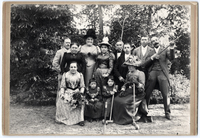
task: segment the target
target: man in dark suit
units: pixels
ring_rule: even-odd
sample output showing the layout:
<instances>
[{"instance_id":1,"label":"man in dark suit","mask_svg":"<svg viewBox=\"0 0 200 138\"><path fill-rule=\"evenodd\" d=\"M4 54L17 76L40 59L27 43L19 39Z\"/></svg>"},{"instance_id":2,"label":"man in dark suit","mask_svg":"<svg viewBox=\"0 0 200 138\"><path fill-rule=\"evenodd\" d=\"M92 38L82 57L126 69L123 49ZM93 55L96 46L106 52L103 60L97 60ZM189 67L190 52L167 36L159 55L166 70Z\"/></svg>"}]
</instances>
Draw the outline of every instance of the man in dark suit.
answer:
<instances>
[{"instance_id":1,"label":"man in dark suit","mask_svg":"<svg viewBox=\"0 0 200 138\"><path fill-rule=\"evenodd\" d=\"M122 66L123 63L128 59L131 54L131 49L132 49L129 43L126 43L123 48L124 53L120 55L118 59L117 59L115 64L114 67L114 73L116 80L115 79L117 86L118 84L119 91L124 83L124 81L128 72L128 67L126 66Z\"/></svg>"},{"instance_id":2,"label":"man in dark suit","mask_svg":"<svg viewBox=\"0 0 200 138\"><path fill-rule=\"evenodd\" d=\"M147 105L149 105L150 97L153 91L157 85L162 94L164 103L165 117L170 120L171 118L170 103L170 99L168 98L169 94L169 89L170 83L169 78L168 61L169 59L172 60L174 59L174 45L172 42L170 45L170 49L163 50L165 48L160 45L157 37L153 37L151 40L154 47L153 51L149 52L147 56L148 57L146 61L141 64L142 65L147 66L145 65L150 65L149 69L149 73L148 80L147 80L145 88L146 94Z\"/></svg>"},{"instance_id":3,"label":"man in dark suit","mask_svg":"<svg viewBox=\"0 0 200 138\"><path fill-rule=\"evenodd\" d=\"M132 54L135 56L137 56L140 60L141 61L143 62L144 61L147 59L148 53L151 53L153 51L153 47L152 49L149 45L148 47L149 41L149 37L147 35L143 35L141 38L141 46L138 47L134 49ZM147 77L148 73L148 67L146 67L142 66L138 68L139 70L144 72L145 74L145 78L147 81L148 75Z\"/></svg>"},{"instance_id":4,"label":"man in dark suit","mask_svg":"<svg viewBox=\"0 0 200 138\"><path fill-rule=\"evenodd\" d=\"M124 54L123 48L124 44L123 41L119 40L118 39L117 43L116 43L114 48L113 51L112 51L115 56L115 60L116 58L115 62L120 56Z\"/></svg>"}]
</instances>

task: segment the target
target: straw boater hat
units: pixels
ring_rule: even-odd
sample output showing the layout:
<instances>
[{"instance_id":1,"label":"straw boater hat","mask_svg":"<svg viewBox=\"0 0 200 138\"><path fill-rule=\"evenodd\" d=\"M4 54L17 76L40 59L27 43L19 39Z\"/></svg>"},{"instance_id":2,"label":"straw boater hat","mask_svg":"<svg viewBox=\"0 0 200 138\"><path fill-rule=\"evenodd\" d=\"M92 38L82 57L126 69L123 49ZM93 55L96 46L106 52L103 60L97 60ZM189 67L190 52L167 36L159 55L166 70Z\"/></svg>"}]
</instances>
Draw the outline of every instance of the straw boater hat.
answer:
<instances>
[{"instance_id":1,"label":"straw boater hat","mask_svg":"<svg viewBox=\"0 0 200 138\"><path fill-rule=\"evenodd\" d=\"M123 64L123 65L128 66L136 66L140 63L141 63L139 58L136 56L131 55L128 59L129 60L126 60Z\"/></svg>"},{"instance_id":2,"label":"straw boater hat","mask_svg":"<svg viewBox=\"0 0 200 138\"><path fill-rule=\"evenodd\" d=\"M89 29L84 37L85 39L89 37L92 37L94 39L98 38L96 36L95 30L93 29Z\"/></svg>"},{"instance_id":3,"label":"straw boater hat","mask_svg":"<svg viewBox=\"0 0 200 138\"><path fill-rule=\"evenodd\" d=\"M109 41L108 37L104 37L102 42L98 44L100 45L100 47L103 45L105 45L111 48L111 44L109 44L109 42L107 41Z\"/></svg>"}]
</instances>

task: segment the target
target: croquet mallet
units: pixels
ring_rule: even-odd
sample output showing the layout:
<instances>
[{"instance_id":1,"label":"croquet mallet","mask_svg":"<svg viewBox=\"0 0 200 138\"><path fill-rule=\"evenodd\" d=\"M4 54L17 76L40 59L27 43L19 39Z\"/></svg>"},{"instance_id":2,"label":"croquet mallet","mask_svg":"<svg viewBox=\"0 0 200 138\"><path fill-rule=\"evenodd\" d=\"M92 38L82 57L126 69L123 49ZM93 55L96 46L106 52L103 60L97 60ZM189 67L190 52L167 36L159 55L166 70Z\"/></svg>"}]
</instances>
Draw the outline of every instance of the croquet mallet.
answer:
<instances>
[{"instance_id":1,"label":"croquet mallet","mask_svg":"<svg viewBox=\"0 0 200 138\"><path fill-rule=\"evenodd\" d=\"M106 128L106 122L107 110L107 102L105 102L105 111L104 115L103 128L103 134L105 134Z\"/></svg>"},{"instance_id":2,"label":"croquet mallet","mask_svg":"<svg viewBox=\"0 0 200 138\"><path fill-rule=\"evenodd\" d=\"M114 94L113 93L111 102L110 115L109 120L106 121L106 124L111 123L113 123L112 117L113 107L114 98ZM116 87L116 91L115 91L116 93L118 89L118 85L114 86Z\"/></svg>"}]
</instances>

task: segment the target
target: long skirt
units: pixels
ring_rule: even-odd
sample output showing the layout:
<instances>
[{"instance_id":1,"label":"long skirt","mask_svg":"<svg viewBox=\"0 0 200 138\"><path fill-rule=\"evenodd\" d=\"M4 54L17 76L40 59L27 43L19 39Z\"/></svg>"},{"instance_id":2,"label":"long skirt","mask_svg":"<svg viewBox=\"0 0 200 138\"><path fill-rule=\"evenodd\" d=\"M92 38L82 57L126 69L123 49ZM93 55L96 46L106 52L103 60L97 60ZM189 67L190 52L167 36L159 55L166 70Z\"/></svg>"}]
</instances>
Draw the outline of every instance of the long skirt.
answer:
<instances>
[{"instance_id":1,"label":"long skirt","mask_svg":"<svg viewBox=\"0 0 200 138\"><path fill-rule=\"evenodd\" d=\"M82 121L84 121L84 105L79 106L81 107L72 108L74 107L70 104L72 103L66 102L65 98L64 100L59 97L58 98L56 104L56 121L59 122L63 123L67 125L73 125L78 123ZM70 91L68 90L69 95L72 95L73 93L73 91Z\"/></svg>"},{"instance_id":2,"label":"long skirt","mask_svg":"<svg viewBox=\"0 0 200 138\"><path fill-rule=\"evenodd\" d=\"M87 88L89 85L89 81L92 77L95 65L95 62L89 66L86 66L85 80L85 84Z\"/></svg>"},{"instance_id":3,"label":"long skirt","mask_svg":"<svg viewBox=\"0 0 200 138\"><path fill-rule=\"evenodd\" d=\"M102 117L103 107L103 103L99 101L95 102L91 103L93 102L89 102L89 104L87 105L85 105L85 109L84 113L85 117L88 117L93 119L97 119Z\"/></svg>"},{"instance_id":4,"label":"long skirt","mask_svg":"<svg viewBox=\"0 0 200 138\"><path fill-rule=\"evenodd\" d=\"M97 68L98 69L94 72L94 76L97 82L97 84L101 89L102 91L103 85L106 85L106 78L102 76L107 73L108 69L106 67L105 69Z\"/></svg>"},{"instance_id":5,"label":"long skirt","mask_svg":"<svg viewBox=\"0 0 200 138\"><path fill-rule=\"evenodd\" d=\"M133 99L132 88L128 88L125 92L129 93L126 96L122 97L119 96L119 95L114 99L113 110L113 119L116 124L118 124L123 125L132 123L135 115L136 115L137 111L138 108L140 104L144 98L145 96L145 92L140 93L136 95L135 100L135 109L137 110L133 111ZM137 94L137 90L136 88L136 92Z\"/></svg>"}]
</instances>

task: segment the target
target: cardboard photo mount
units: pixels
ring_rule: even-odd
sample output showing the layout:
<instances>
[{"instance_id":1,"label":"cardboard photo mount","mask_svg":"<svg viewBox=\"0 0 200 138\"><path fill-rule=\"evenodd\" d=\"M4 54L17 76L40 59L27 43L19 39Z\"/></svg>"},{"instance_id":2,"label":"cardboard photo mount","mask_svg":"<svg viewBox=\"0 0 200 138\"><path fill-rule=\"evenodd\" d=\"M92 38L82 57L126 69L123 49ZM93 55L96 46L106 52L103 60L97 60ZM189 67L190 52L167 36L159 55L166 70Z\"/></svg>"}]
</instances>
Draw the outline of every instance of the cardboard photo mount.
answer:
<instances>
[{"instance_id":1,"label":"cardboard photo mount","mask_svg":"<svg viewBox=\"0 0 200 138\"><path fill-rule=\"evenodd\" d=\"M3 50L3 57L2 55L3 60L2 63L3 67L2 78L3 82L2 87L2 129L4 135L10 135L9 132L9 122L10 100L10 86L9 82L10 78L10 25L11 15L10 17L11 9L11 5L14 4L58 4L56 5L63 4L133 4L152 5L164 4L179 5L190 5L191 7L191 18L190 22L191 26L191 47L190 52L191 58L190 56L191 62L191 70L190 77L191 75L190 84L190 135L197 135L198 125L198 94L197 96L198 88L198 82L197 84L198 76L198 25L198 3L196 2L130 2L132 1L126 2L114 2L110 1L104 2L51 2L44 1L42 2L4 2L3 5L3 34L2 32L3 40L3 46L2 44ZM45 134L40 134L43 135Z\"/></svg>"}]
</instances>

